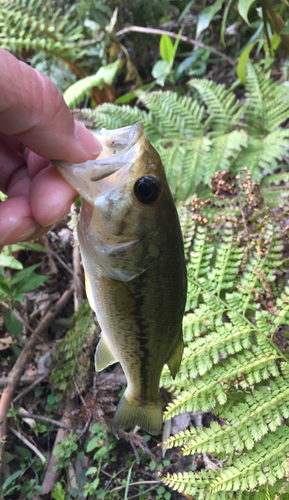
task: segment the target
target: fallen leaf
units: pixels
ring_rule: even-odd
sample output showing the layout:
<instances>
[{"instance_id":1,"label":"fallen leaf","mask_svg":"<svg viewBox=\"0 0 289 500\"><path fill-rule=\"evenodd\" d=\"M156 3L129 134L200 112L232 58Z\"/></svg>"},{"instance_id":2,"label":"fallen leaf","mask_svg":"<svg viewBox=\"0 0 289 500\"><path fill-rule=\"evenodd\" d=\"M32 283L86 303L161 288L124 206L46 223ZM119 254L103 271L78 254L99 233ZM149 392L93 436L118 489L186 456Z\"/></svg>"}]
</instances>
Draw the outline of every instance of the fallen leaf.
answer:
<instances>
[{"instance_id":1,"label":"fallen leaf","mask_svg":"<svg viewBox=\"0 0 289 500\"><path fill-rule=\"evenodd\" d=\"M36 421L32 418L27 418L29 417L21 419L22 420L25 422L31 427L36 425ZM25 408L21 407L19 409L19 413L28 413L28 412Z\"/></svg>"},{"instance_id":2,"label":"fallen leaf","mask_svg":"<svg viewBox=\"0 0 289 500\"><path fill-rule=\"evenodd\" d=\"M1 338L0 341L0 351L7 349L14 343L12 336L7 336L9 337Z\"/></svg>"},{"instance_id":3,"label":"fallen leaf","mask_svg":"<svg viewBox=\"0 0 289 500\"><path fill-rule=\"evenodd\" d=\"M191 419L190 414L186 412L173 417L172 422L171 430L171 434L174 435L181 431L185 430L189 427L191 423Z\"/></svg>"},{"instance_id":4,"label":"fallen leaf","mask_svg":"<svg viewBox=\"0 0 289 500\"><path fill-rule=\"evenodd\" d=\"M34 365L28 365L28 367L26 369L24 374L26 377L30 377L36 375L38 372L37 367Z\"/></svg>"}]
</instances>

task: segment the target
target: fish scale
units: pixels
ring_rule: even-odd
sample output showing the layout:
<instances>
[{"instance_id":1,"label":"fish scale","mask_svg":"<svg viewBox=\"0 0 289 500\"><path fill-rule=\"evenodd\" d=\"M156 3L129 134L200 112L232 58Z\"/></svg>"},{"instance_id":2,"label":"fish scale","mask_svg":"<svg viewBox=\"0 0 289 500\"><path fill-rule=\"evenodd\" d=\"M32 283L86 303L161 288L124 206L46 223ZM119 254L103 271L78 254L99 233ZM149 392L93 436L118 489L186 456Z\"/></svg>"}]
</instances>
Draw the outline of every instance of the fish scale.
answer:
<instances>
[{"instance_id":1,"label":"fish scale","mask_svg":"<svg viewBox=\"0 0 289 500\"><path fill-rule=\"evenodd\" d=\"M167 363L173 377L177 374L183 353L182 320L185 306L187 286L186 270L182 238L178 216L159 155L146 139L142 123L112 131L103 129L95 134L104 147L98 159L75 165L64 162L56 162L56 166L68 181L83 196L81 212L78 224L78 235L85 273L87 296L102 329L102 335L96 350L95 359L96 370L99 371L118 361L122 364L127 381L127 387L115 412L114 423L117 428L126 429L138 425L151 434L159 434L162 424L162 404L159 387L163 366Z\"/></svg>"}]
</instances>

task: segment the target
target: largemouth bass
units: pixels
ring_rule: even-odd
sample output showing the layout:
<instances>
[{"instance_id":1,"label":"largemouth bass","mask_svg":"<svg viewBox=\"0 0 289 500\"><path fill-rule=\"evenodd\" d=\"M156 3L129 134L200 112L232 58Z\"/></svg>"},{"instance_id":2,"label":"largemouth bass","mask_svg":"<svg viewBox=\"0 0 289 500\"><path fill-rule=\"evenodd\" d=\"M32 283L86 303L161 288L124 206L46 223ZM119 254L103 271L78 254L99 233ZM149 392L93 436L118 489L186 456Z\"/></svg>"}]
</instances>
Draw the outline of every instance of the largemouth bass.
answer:
<instances>
[{"instance_id":1,"label":"largemouth bass","mask_svg":"<svg viewBox=\"0 0 289 500\"><path fill-rule=\"evenodd\" d=\"M111 131L103 129L95 134L104 147L98 159L75 165L63 162L55 162L61 173L83 198L80 218L78 224L78 235L85 273L87 296L102 329L102 335L95 353L95 367L98 372L115 362L120 361L127 379L127 387L115 412L114 421L116 428L127 429L137 424L150 434L159 434L162 424L162 403L159 386L163 365L167 364L173 377L177 373L183 354L182 321L186 298L187 281L182 238L178 216L159 155L146 138L142 123Z\"/></svg>"}]
</instances>

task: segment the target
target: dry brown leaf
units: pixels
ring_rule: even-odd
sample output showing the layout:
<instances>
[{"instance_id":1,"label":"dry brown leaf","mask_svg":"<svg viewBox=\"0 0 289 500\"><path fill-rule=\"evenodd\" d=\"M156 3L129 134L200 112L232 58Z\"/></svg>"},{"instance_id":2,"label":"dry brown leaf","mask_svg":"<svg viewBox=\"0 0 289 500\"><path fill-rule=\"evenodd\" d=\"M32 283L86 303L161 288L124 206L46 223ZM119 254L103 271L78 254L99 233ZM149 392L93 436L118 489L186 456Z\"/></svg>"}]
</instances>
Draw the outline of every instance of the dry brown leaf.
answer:
<instances>
[{"instance_id":1,"label":"dry brown leaf","mask_svg":"<svg viewBox=\"0 0 289 500\"><path fill-rule=\"evenodd\" d=\"M205 470L211 469L215 471L216 470L220 470L221 466L220 462L215 457L211 457L208 455L204 453L203 456L203 461L205 465Z\"/></svg>"},{"instance_id":2,"label":"dry brown leaf","mask_svg":"<svg viewBox=\"0 0 289 500\"><path fill-rule=\"evenodd\" d=\"M35 376L38 372L37 367L34 365L28 365L25 371L24 376L28 377Z\"/></svg>"},{"instance_id":3,"label":"dry brown leaf","mask_svg":"<svg viewBox=\"0 0 289 500\"><path fill-rule=\"evenodd\" d=\"M186 413L180 414L174 417L173 417L172 421L171 434L174 435L178 433L179 431L183 431L187 429L191 423L191 419L190 415L187 411Z\"/></svg>"},{"instance_id":4,"label":"dry brown leaf","mask_svg":"<svg viewBox=\"0 0 289 500\"><path fill-rule=\"evenodd\" d=\"M281 38L282 44L288 55L289 53L289 35L283 34L281 34L281 32L285 27L285 23L284 21L273 5L271 5L269 1L265 0L265 4L267 13L270 23L270 24L273 29Z\"/></svg>"},{"instance_id":5,"label":"dry brown leaf","mask_svg":"<svg viewBox=\"0 0 289 500\"><path fill-rule=\"evenodd\" d=\"M12 336L7 336L9 337L1 338L0 341L0 351L7 349L14 343L14 338L13 340Z\"/></svg>"}]
</instances>

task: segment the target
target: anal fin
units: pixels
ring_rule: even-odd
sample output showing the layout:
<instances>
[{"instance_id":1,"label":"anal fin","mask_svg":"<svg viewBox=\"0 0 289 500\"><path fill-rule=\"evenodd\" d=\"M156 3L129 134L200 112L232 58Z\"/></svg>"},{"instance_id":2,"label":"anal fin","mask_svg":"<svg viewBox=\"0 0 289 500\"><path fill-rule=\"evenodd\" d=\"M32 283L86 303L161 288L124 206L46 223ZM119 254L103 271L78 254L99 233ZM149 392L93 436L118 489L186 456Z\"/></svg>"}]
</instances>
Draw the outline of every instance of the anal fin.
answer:
<instances>
[{"instance_id":1,"label":"anal fin","mask_svg":"<svg viewBox=\"0 0 289 500\"><path fill-rule=\"evenodd\" d=\"M115 363L119 361L118 360L112 352L107 342L103 336L102 336L97 346L95 354L95 370L98 372Z\"/></svg>"},{"instance_id":2,"label":"anal fin","mask_svg":"<svg viewBox=\"0 0 289 500\"><path fill-rule=\"evenodd\" d=\"M178 343L175 349L173 354L167 362L172 377L175 378L180 366L183 354L184 345L183 342L182 333L179 337Z\"/></svg>"}]
</instances>

